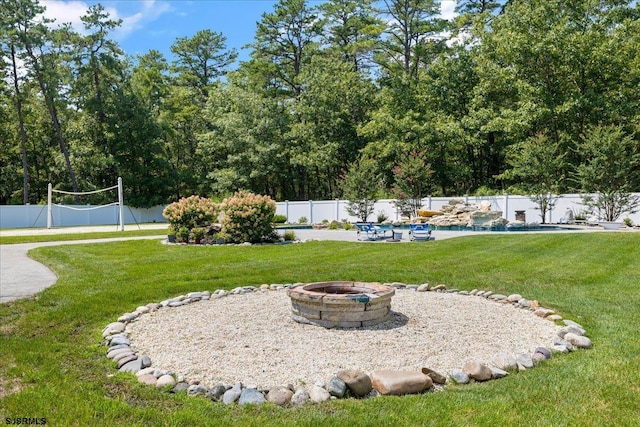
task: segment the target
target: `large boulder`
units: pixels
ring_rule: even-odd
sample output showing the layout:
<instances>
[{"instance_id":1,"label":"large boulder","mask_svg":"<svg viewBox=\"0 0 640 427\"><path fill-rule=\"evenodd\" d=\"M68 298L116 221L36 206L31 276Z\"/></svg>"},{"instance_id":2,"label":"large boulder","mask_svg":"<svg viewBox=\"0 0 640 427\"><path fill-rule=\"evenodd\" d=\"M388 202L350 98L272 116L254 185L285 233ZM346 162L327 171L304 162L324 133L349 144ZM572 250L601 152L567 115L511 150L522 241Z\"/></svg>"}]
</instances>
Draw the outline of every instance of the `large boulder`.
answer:
<instances>
[{"instance_id":1,"label":"large boulder","mask_svg":"<svg viewBox=\"0 0 640 427\"><path fill-rule=\"evenodd\" d=\"M471 378L477 381L486 381L492 379L492 373L489 367L477 361L472 360L467 362L462 368L463 372L467 374Z\"/></svg>"},{"instance_id":2,"label":"large boulder","mask_svg":"<svg viewBox=\"0 0 640 427\"><path fill-rule=\"evenodd\" d=\"M347 386L354 395L358 397L367 396L365 395L369 394L372 388L372 382L370 377L364 372L357 370L342 370L337 373L336 376L346 383Z\"/></svg>"},{"instance_id":3,"label":"large boulder","mask_svg":"<svg viewBox=\"0 0 640 427\"><path fill-rule=\"evenodd\" d=\"M418 371L404 371L382 370L378 370L371 373L372 385L374 389L383 395L401 395L417 393L421 392L433 386L433 380L427 375Z\"/></svg>"}]
</instances>

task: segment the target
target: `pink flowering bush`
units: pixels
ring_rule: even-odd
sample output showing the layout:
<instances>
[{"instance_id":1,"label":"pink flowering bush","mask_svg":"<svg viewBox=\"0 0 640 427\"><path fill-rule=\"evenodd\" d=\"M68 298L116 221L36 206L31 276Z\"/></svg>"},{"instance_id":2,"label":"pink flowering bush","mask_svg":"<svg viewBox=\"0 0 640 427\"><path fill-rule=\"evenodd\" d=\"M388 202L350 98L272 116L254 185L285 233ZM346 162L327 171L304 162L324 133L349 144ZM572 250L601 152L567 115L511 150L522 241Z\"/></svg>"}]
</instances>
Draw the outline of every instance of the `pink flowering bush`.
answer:
<instances>
[{"instance_id":1,"label":"pink flowering bush","mask_svg":"<svg viewBox=\"0 0 640 427\"><path fill-rule=\"evenodd\" d=\"M274 240L275 234L272 222L276 209L276 203L269 197L241 191L226 199L222 203L221 208L223 215L221 222L223 236L227 242L236 243L248 242L255 243Z\"/></svg>"},{"instance_id":2,"label":"pink flowering bush","mask_svg":"<svg viewBox=\"0 0 640 427\"><path fill-rule=\"evenodd\" d=\"M216 222L220 211L220 205L207 198L196 196L195 195L186 198L182 198L180 201L172 203L163 210L163 215L175 230L184 227L190 230L197 228L205 228Z\"/></svg>"}]
</instances>

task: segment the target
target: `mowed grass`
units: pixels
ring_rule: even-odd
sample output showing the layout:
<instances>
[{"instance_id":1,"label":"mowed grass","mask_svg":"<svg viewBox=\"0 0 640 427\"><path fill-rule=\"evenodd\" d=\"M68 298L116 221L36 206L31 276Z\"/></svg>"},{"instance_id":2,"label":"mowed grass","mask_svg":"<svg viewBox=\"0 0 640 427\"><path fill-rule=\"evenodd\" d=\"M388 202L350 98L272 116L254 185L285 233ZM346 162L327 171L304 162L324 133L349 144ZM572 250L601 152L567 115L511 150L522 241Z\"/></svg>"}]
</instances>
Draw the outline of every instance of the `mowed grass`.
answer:
<instances>
[{"instance_id":1,"label":"mowed grass","mask_svg":"<svg viewBox=\"0 0 640 427\"><path fill-rule=\"evenodd\" d=\"M166 230L160 229L141 229L143 230L119 231L108 231L86 232L82 232L63 234L50 235L45 232L39 235L19 236L0 236L0 244L35 243L39 242L58 241L67 241L91 239L118 238L128 237L159 236L166 235Z\"/></svg>"},{"instance_id":2,"label":"mowed grass","mask_svg":"<svg viewBox=\"0 0 640 427\"><path fill-rule=\"evenodd\" d=\"M640 425L640 253L640 233L592 233L584 234L504 235L475 236L432 242L398 244L343 242L316 242L297 245L234 247L167 246L146 240L39 248L30 255L51 267L59 276L58 283L33 299L0 305L0 419L11 417L46 417L49 425L205 425L466 426L635 426ZM507 294L519 293L556 310L563 316L583 324L595 348L557 356L534 369L492 382L447 387L443 392L400 397L332 401L325 404L283 408L269 404L257 407L225 406L205 399L174 395L139 384L131 374L117 374L102 345L100 332L107 323L140 305L189 292L267 283L309 282L328 280L353 280L439 284L468 290L479 288Z\"/></svg>"}]
</instances>

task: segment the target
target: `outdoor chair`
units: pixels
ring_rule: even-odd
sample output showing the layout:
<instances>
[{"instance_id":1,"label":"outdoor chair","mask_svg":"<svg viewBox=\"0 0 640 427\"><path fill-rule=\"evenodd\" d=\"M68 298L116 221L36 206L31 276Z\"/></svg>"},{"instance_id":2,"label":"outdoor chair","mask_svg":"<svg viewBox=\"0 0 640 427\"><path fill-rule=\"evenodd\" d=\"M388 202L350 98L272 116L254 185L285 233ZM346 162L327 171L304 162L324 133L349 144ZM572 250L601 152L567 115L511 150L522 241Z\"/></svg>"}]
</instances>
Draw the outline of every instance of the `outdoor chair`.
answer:
<instances>
[{"instance_id":1,"label":"outdoor chair","mask_svg":"<svg viewBox=\"0 0 640 427\"><path fill-rule=\"evenodd\" d=\"M409 233L411 241L427 241L431 239L431 234L432 230L430 228L428 224L410 224L410 229Z\"/></svg>"},{"instance_id":2,"label":"outdoor chair","mask_svg":"<svg viewBox=\"0 0 640 427\"><path fill-rule=\"evenodd\" d=\"M392 237L393 230L391 225L375 225L372 223L357 223L356 225L358 229L357 234L358 240L376 240L388 238ZM387 232L391 233L387 236Z\"/></svg>"}]
</instances>

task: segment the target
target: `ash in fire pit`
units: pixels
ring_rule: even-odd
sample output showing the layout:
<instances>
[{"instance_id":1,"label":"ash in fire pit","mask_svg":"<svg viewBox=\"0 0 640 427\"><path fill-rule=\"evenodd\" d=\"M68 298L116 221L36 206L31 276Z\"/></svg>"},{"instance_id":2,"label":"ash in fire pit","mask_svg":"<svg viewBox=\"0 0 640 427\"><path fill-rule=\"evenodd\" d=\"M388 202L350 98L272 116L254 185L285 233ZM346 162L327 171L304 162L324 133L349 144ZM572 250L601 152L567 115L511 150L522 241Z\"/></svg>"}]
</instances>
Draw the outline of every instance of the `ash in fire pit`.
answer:
<instances>
[{"instance_id":1,"label":"ash in fire pit","mask_svg":"<svg viewBox=\"0 0 640 427\"><path fill-rule=\"evenodd\" d=\"M292 306L292 318L299 323L311 324L329 328L339 327L344 328L366 327L380 323L388 319L391 309L391 299L396 290L378 283L362 282L319 282L298 286L288 291Z\"/></svg>"}]
</instances>

